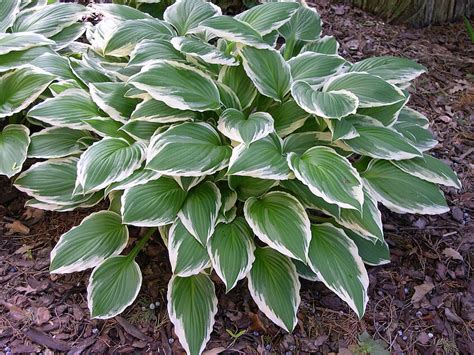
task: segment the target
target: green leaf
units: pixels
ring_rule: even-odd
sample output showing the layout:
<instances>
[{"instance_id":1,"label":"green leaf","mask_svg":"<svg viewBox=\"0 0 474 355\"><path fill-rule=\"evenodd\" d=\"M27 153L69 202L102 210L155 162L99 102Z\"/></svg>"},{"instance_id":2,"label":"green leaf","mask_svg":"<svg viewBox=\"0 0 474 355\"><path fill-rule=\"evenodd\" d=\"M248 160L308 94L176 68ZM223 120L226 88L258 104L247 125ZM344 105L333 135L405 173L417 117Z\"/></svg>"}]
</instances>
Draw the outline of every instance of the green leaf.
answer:
<instances>
[{"instance_id":1,"label":"green leaf","mask_svg":"<svg viewBox=\"0 0 474 355\"><path fill-rule=\"evenodd\" d=\"M26 126L18 124L11 124L4 127L0 134L0 175L5 175L9 178L21 171L23 163L26 159L27 155L28 146L30 142L29 130Z\"/></svg>"},{"instance_id":2,"label":"green leaf","mask_svg":"<svg viewBox=\"0 0 474 355\"><path fill-rule=\"evenodd\" d=\"M244 278L250 270L255 259L254 254L255 247L252 231L243 217L238 217L228 224L220 223L216 228L208 244L208 252L212 262L212 265L217 274L226 286L226 293L233 289L238 281Z\"/></svg>"},{"instance_id":3,"label":"green leaf","mask_svg":"<svg viewBox=\"0 0 474 355\"><path fill-rule=\"evenodd\" d=\"M77 173L77 168L78 158L74 157L67 157L69 158L53 159L36 163L27 170L22 173L15 181L16 188L41 201L46 203L58 205L73 205L84 202L89 199L92 195L74 195L75 184Z\"/></svg>"},{"instance_id":4,"label":"green leaf","mask_svg":"<svg viewBox=\"0 0 474 355\"><path fill-rule=\"evenodd\" d=\"M237 67L233 66L224 66L221 70L219 74L219 81L228 86L237 96L243 109L249 108L258 93L257 90L250 79L246 74L242 65Z\"/></svg>"},{"instance_id":5,"label":"green leaf","mask_svg":"<svg viewBox=\"0 0 474 355\"><path fill-rule=\"evenodd\" d=\"M52 45L55 43L42 35L30 32L23 32L21 33L10 33L0 34L0 55L4 55L13 51L20 51L35 47L48 45Z\"/></svg>"},{"instance_id":6,"label":"green leaf","mask_svg":"<svg viewBox=\"0 0 474 355\"><path fill-rule=\"evenodd\" d=\"M330 289L353 309L360 318L363 316L368 299L367 291L369 283L368 275L358 251L356 244L345 234L343 230L335 227L332 224L326 223L311 226L312 236L309 251L309 264L319 279Z\"/></svg>"},{"instance_id":7,"label":"green leaf","mask_svg":"<svg viewBox=\"0 0 474 355\"><path fill-rule=\"evenodd\" d=\"M105 112L112 118L121 122L126 122L130 117L136 106L140 101L136 99L124 97L125 93L132 87L122 82L105 82L101 83L89 84L89 88L92 100Z\"/></svg>"},{"instance_id":8,"label":"green leaf","mask_svg":"<svg viewBox=\"0 0 474 355\"><path fill-rule=\"evenodd\" d=\"M339 155L334 149L323 146L317 146L307 150L304 154L299 157L294 153L288 154L288 163L297 178L310 188L313 194L322 198L327 202L339 205L340 207L345 208L360 210L362 206L364 197L362 189L362 182L360 176L356 170L347 159Z\"/></svg>"},{"instance_id":9,"label":"green leaf","mask_svg":"<svg viewBox=\"0 0 474 355\"><path fill-rule=\"evenodd\" d=\"M166 60L181 62L185 62L185 56L178 51L174 47L170 41L165 39L156 38L152 40L144 40L137 44L133 50L130 55L130 60L127 66L143 66L151 63L159 59Z\"/></svg>"},{"instance_id":10,"label":"green leaf","mask_svg":"<svg viewBox=\"0 0 474 355\"><path fill-rule=\"evenodd\" d=\"M153 180L141 185L131 187L126 189L122 197L122 208L121 213L124 223L139 226L160 226L172 223L176 218L186 198L186 192L171 178L163 176L156 180Z\"/></svg>"},{"instance_id":11,"label":"green leaf","mask_svg":"<svg viewBox=\"0 0 474 355\"><path fill-rule=\"evenodd\" d=\"M38 98L41 93L45 90L54 78L52 75L38 69L29 67L16 70L0 77L0 91L2 94L0 97L0 118L7 117L19 112L27 107Z\"/></svg>"},{"instance_id":12,"label":"green leaf","mask_svg":"<svg viewBox=\"0 0 474 355\"><path fill-rule=\"evenodd\" d=\"M374 244L376 239L383 241L383 226L380 212L377 206L377 202L365 188L364 190L364 200L361 212L353 209L340 209L340 217L336 217L337 222L348 229L360 234L366 238L373 240Z\"/></svg>"},{"instance_id":13,"label":"green leaf","mask_svg":"<svg viewBox=\"0 0 474 355\"><path fill-rule=\"evenodd\" d=\"M229 163L228 175L237 175L276 180L285 180L289 177L290 171L285 156L282 149L282 141L276 134L271 134L246 146L245 144L241 144L234 149Z\"/></svg>"},{"instance_id":14,"label":"green leaf","mask_svg":"<svg viewBox=\"0 0 474 355\"><path fill-rule=\"evenodd\" d=\"M47 72L61 79L66 80L73 80L77 85L77 79L70 67L68 58L56 54L46 53L34 59L31 63L32 65L42 69Z\"/></svg>"},{"instance_id":15,"label":"green leaf","mask_svg":"<svg viewBox=\"0 0 474 355\"><path fill-rule=\"evenodd\" d=\"M204 30L213 35L224 39L227 41L240 43L257 48L264 48L268 49L271 48L257 31L248 24L233 17L224 15L225 16L215 16L203 21L193 32L205 31Z\"/></svg>"},{"instance_id":16,"label":"green leaf","mask_svg":"<svg viewBox=\"0 0 474 355\"><path fill-rule=\"evenodd\" d=\"M267 3L255 6L235 16L235 18L246 23L259 32L261 36L268 34L279 28L290 20L290 18L300 6L299 4L291 2L276 2L274 3Z\"/></svg>"},{"instance_id":17,"label":"green leaf","mask_svg":"<svg viewBox=\"0 0 474 355\"><path fill-rule=\"evenodd\" d=\"M77 188L87 193L97 191L102 189L114 182L120 181L131 175L133 172L139 168L145 156L145 149L144 145L138 142L132 144L121 138L106 137L90 146L81 156L77 168L77 180L76 182Z\"/></svg>"},{"instance_id":18,"label":"green leaf","mask_svg":"<svg viewBox=\"0 0 474 355\"><path fill-rule=\"evenodd\" d=\"M405 106L400 110L400 114L398 116L397 123L410 123L410 124L419 126L423 128L428 128L429 126L429 121L427 117L413 109L409 107Z\"/></svg>"},{"instance_id":19,"label":"green leaf","mask_svg":"<svg viewBox=\"0 0 474 355\"><path fill-rule=\"evenodd\" d=\"M188 193L185 201L178 215L181 221L185 227L196 239L200 243L205 247L209 238L210 238L214 231L218 216L218 213L221 207L221 195L217 186L213 182L207 181L192 188Z\"/></svg>"},{"instance_id":20,"label":"green leaf","mask_svg":"<svg viewBox=\"0 0 474 355\"><path fill-rule=\"evenodd\" d=\"M92 138L86 131L76 130L63 127L50 127L31 135L31 142L28 151L28 157L33 158L60 158L70 155L79 154L87 147L79 141L82 138Z\"/></svg>"},{"instance_id":21,"label":"green leaf","mask_svg":"<svg viewBox=\"0 0 474 355\"><path fill-rule=\"evenodd\" d=\"M79 38L83 35L86 29L86 24L84 23L77 22L63 29L58 33L49 38L55 42L55 45L52 47L56 50L60 50L68 46Z\"/></svg>"},{"instance_id":22,"label":"green leaf","mask_svg":"<svg viewBox=\"0 0 474 355\"><path fill-rule=\"evenodd\" d=\"M301 155L311 148L317 146L328 146L334 149L340 154L344 156L348 153L340 149L336 146L331 146L331 132L310 131L303 132L304 127L301 131L290 135L286 137L283 143L283 152L287 154L291 152ZM313 129L312 127L308 129Z\"/></svg>"},{"instance_id":23,"label":"green leaf","mask_svg":"<svg viewBox=\"0 0 474 355\"><path fill-rule=\"evenodd\" d=\"M206 176L189 177L183 176L173 176L173 178L179 185L183 190L188 191L206 178Z\"/></svg>"},{"instance_id":24,"label":"green leaf","mask_svg":"<svg viewBox=\"0 0 474 355\"><path fill-rule=\"evenodd\" d=\"M384 126L391 127L398 117L400 113L403 109L405 105L409 98L410 97L406 97L405 100L402 100L393 104L383 106L362 108L358 109L358 114L365 115L373 118L383 124Z\"/></svg>"},{"instance_id":25,"label":"green leaf","mask_svg":"<svg viewBox=\"0 0 474 355\"><path fill-rule=\"evenodd\" d=\"M224 65L228 65L232 66L239 65L239 63L236 58L231 55L221 51L219 49L212 45L195 38L187 37L174 37L171 41L175 49L176 49L185 54L202 59L205 63Z\"/></svg>"},{"instance_id":26,"label":"green leaf","mask_svg":"<svg viewBox=\"0 0 474 355\"><path fill-rule=\"evenodd\" d=\"M312 271L310 267L302 262L301 261L292 259L291 261L292 261L296 268L296 271L299 277L306 280L316 282L314 281L319 281L319 280L316 274Z\"/></svg>"},{"instance_id":27,"label":"green leaf","mask_svg":"<svg viewBox=\"0 0 474 355\"><path fill-rule=\"evenodd\" d=\"M79 89L69 89L52 98L47 99L35 106L28 112L28 116L49 124L54 126L83 129L88 127L85 123L89 119L99 117L102 115L99 109L86 91Z\"/></svg>"},{"instance_id":28,"label":"green leaf","mask_svg":"<svg viewBox=\"0 0 474 355\"><path fill-rule=\"evenodd\" d=\"M133 120L138 119L161 123L173 123L190 120L194 120L197 116L197 113L192 111L186 110L180 110L170 107L163 102L149 98L143 101L137 105L135 109L131 114L131 119Z\"/></svg>"},{"instance_id":29,"label":"green leaf","mask_svg":"<svg viewBox=\"0 0 474 355\"><path fill-rule=\"evenodd\" d=\"M191 234L190 234L181 221L177 219L170 228L168 236L168 247L170 263L173 271L173 275L185 277L198 274L211 265L208 253L205 247Z\"/></svg>"},{"instance_id":30,"label":"green leaf","mask_svg":"<svg viewBox=\"0 0 474 355\"><path fill-rule=\"evenodd\" d=\"M240 52L243 60L243 64L246 74L252 81L260 93L265 96L270 97L279 102L281 102L290 89L291 78L289 65L285 61L279 52L273 49L259 49L251 47L243 47Z\"/></svg>"},{"instance_id":31,"label":"green leaf","mask_svg":"<svg viewBox=\"0 0 474 355\"><path fill-rule=\"evenodd\" d=\"M167 295L168 303L168 312L170 319L174 326L174 330L187 354L194 355L200 355L204 350L213 328L215 314L217 313L217 300L214 285L210 278L204 274L192 275L194 276L185 277L173 276L168 285L168 291Z\"/></svg>"},{"instance_id":32,"label":"green leaf","mask_svg":"<svg viewBox=\"0 0 474 355\"><path fill-rule=\"evenodd\" d=\"M184 176L196 176L209 175L226 167L228 164L231 153L231 147L222 144L219 136L212 126L206 123L200 122L196 123L183 123L172 127L163 133L158 133L153 136L147 153L147 168L169 175Z\"/></svg>"},{"instance_id":33,"label":"green leaf","mask_svg":"<svg viewBox=\"0 0 474 355\"><path fill-rule=\"evenodd\" d=\"M177 109L198 111L217 110L220 106L219 93L215 84L209 76L194 67L176 62L166 61L157 61L142 68L141 72L131 77L129 81L132 85L149 93L154 99L162 101L169 106Z\"/></svg>"},{"instance_id":34,"label":"green leaf","mask_svg":"<svg viewBox=\"0 0 474 355\"><path fill-rule=\"evenodd\" d=\"M241 103L239 98L231 88L224 84L220 82L216 82L217 87L218 87L220 98L222 106L223 106L222 109L226 109L231 108L241 111L242 109Z\"/></svg>"},{"instance_id":35,"label":"green leaf","mask_svg":"<svg viewBox=\"0 0 474 355\"><path fill-rule=\"evenodd\" d=\"M278 181L265 179L261 179L252 177L244 176L232 175L228 177L228 183L230 188L237 193L238 199L242 201L246 201L250 196L258 197L264 194L271 188L278 184Z\"/></svg>"},{"instance_id":36,"label":"green leaf","mask_svg":"<svg viewBox=\"0 0 474 355\"><path fill-rule=\"evenodd\" d=\"M359 100L359 107L375 107L393 104L402 100L405 100L405 97L400 89L394 85L387 82L381 78L367 73L356 73L352 72L339 75L332 78L325 83L323 90L327 92L343 90L353 93Z\"/></svg>"},{"instance_id":37,"label":"green leaf","mask_svg":"<svg viewBox=\"0 0 474 355\"><path fill-rule=\"evenodd\" d=\"M324 119L328 127L331 132L333 142L336 142L337 140L344 139L346 140L358 137L359 134L354 126L352 121L349 119L347 119L353 115L351 115L341 120L335 119Z\"/></svg>"},{"instance_id":38,"label":"green leaf","mask_svg":"<svg viewBox=\"0 0 474 355\"><path fill-rule=\"evenodd\" d=\"M310 85L303 81L295 81L291 87L291 93L297 104L307 112L325 118L340 118L355 113L359 103L358 97L346 90L331 91L327 92L316 90Z\"/></svg>"},{"instance_id":39,"label":"green leaf","mask_svg":"<svg viewBox=\"0 0 474 355\"><path fill-rule=\"evenodd\" d=\"M341 209L337 205L328 203L323 199L313 194L309 188L304 184L296 179L291 179L289 180L281 181L280 186L289 191L293 195L302 203L305 208L319 210L331 216L338 218L340 217Z\"/></svg>"},{"instance_id":40,"label":"green leaf","mask_svg":"<svg viewBox=\"0 0 474 355\"><path fill-rule=\"evenodd\" d=\"M290 21L285 24L279 31L284 38L288 42L292 40L305 41L313 41L319 39L321 32L321 20L319 15L315 9L304 4L299 7L297 12L291 17Z\"/></svg>"},{"instance_id":41,"label":"green leaf","mask_svg":"<svg viewBox=\"0 0 474 355\"><path fill-rule=\"evenodd\" d=\"M38 57L45 54L54 54L54 51L48 46L37 46L25 50L19 51L13 51L9 53L0 56L0 72L8 71L14 69L21 69L29 65ZM40 71L39 67L37 71Z\"/></svg>"},{"instance_id":42,"label":"green leaf","mask_svg":"<svg viewBox=\"0 0 474 355\"><path fill-rule=\"evenodd\" d=\"M15 22L16 16L20 10L20 6L21 0L12 0L7 2L2 2L2 6L0 8L0 33L4 32Z\"/></svg>"},{"instance_id":43,"label":"green leaf","mask_svg":"<svg viewBox=\"0 0 474 355\"><path fill-rule=\"evenodd\" d=\"M164 13L164 19L175 27L179 35L184 35L195 28L203 21L217 15L221 15L221 9L217 6L210 2L197 0L181 0L176 2L172 5L167 7Z\"/></svg>"},{"instance_id":44,"label":"green leaf","mask_svg":"<svg viewBox=\"0 0 474 355\"><path fill-rule=\"evenodd\" d=\"M232 140L248 145L253 142L265 137L273 131L273 118L266 112L255 112L246 117L243 112L233 109L227 109L220 116L217 127L221 133Z\"/></svg>"},{"instance_id":45,"label":"green leaf","mask_svg":"<svg viewBox=\"0 0 474 355\"><path fill-rule=\"evenodd\" d=\"M365 264L373 266L383 265L390 262L390 253L388 244L382 240L369 240L358 234L350 230L345 230L346 235L356 244L358 251L359 256L360 256Z\"/></svg>"},{"instance_id":46,"label":"green leaf","mask_svg":"<svg viewBox=\"0 0 474 355\"><path fill-rule=\"evenodd\" d=\"M117 4L109 3L93 3L91 7L99 13L103 14L105 18L111 18L119 20L130 20L145 19L152 17L146 13L129 6Z\"/></svg>"},{"instance_id":47,"label":"green leaf","mask_svg":"<svg viewBox=\"0 0 474 355\"><path fill-rule=\"evenodd\" d=\"M101 319L109 319L121 313L136 299L142 284L142 275L139 266L133 259L126 256L113 256L106 259L94 269L90 277L89 284L87 290L88 294L87 299L90 312L92 318Z\"/></svg>"},{"instance_id":48,"label":"green leaf","mask_svg":"<svg viewBox=\"0 0 474 355\"><path fill-rule=\"evenodd\" d=\"M422 152L429 150L435 147L439 143L434 138L432 134L429 130L422 127L418 125L407 122L396 122L392 127L401 134L407 139L417 148Z\"/></svg>"},{"instance_id":49,"label":"green leaf","mask_svg":"<svg viewBox=\"0 0 474 355\"><path fill-rule=\"evenodd\" d=\"M413 80L426 71L425 67L410 59L390 56L384 56L380 57L374 57L365 59L356 63L350 68L349 72L365 72L379 77L393 84L398 84L407 82Z\"/></svg>"},{"instance_id":50,"label":"green leaf","mask_svg":"<svg viewBox=\"0 0 474 355\"><path fill-rule=\"evenodd\" d=\"M101 82L110 82L112 79L106 73L104 69L95 64L91 64L90 60L86 60L88 54L82 55L82 60L78 60L73 57L69 57L71 69L76 76L85 84Z\"/></svg>"},{"instance_id":51,"label":"green leaf","mask_svg":"<svg viewBox=\"0 0 474 355\"><path fill-rule=\"evenodd\" d=\"M142 169L138 169L133 172L130 176L118 182L113 183L109 185L106 189L104 194L108 194L113 191L121 190L125 190L135 186L141 185L146 183L152 180L157 180L161 175L152 170Z\"/></svg>"},{"instance_id":52,"label":"green leaf","mask_svg":"<svg viewBox=\"0 0 474 355\"><path fill-rule=\"evenodd\" d=\"M311 42L305 44L302 49L300 53L307 52L312 52L326 54L331 54L335 55L338 53L339 45L337 41L334 36L325 36L321 38Z\"/></svg>"},{"instance_id":53,"label":"green leaf","mask_svg":"<svg viewBox=\"0 0 474 355\"><path fill-rule=\"evenodd\" d=\"M285 192L276 191L270 192L259 198L251 197L245 202L244 210L245 218L258 238L274 249L287 256L306 262L309 242L311 238L309 218L302 204L293 196Z\"/></svg>"},{"instance_id":54,"label":"green leaf","mask_svg":"<svg viewBox=\"0 0 474 355\"><path fill-rule=\"evenodd\" d=\"M120 254L127 245L129 235L127 227L122 224L121 217L117 213L109 211L99 211L84 218L80 225L74 227L60 237L59 241L51 252L51 256L50 273L69 273L81 271L96 266L109 257Z\"/></svg>"},{"instance_id":55,"label":"green leaf","mask_svg":"<svg viewBox=\"0 0 474 355\"><path fill-rule=\"evenodd\" d=\"M84 123L86 128L90 130L102 137L121 137L129 141L130 137L119 129L122 128L123 124L108 117L92 117L94 118L88 118Z\"/></svg>"},{"instance_id":56,"label":"green leaf","mask_svg":"<svg viewBox=\"0 0 474 355\"><path fill-rule=\"evenodd\" d=\"M274 123L274 128L277 134L282 138L292 133L304 125L310 114L303 110L294 100L291 99L270 108L266 111L273 117Z\"/></svg>"},{"instance_id":57,"label":"green leaf","mask_svg":"<svg viewBox=\"0 0 474 355\"><path fill-rule=\"evenodd\" d=\"M456 174L450 167L443 162L427 154L423 154L423 157L415 158L409 160L393 161L392 162L396 167L409 174L430 182L437 184L454 187L459 189L462 187L461 183Z\"/></svg>"},{"instance_id":58,"label":"green leaf","mask_svg":"<svg viewBox=\"0 0 474 355\"><path fill-rule=\"evenodd\" d=\"M77 4L72 4L59 3L48 6L40 7L36 9L22 12L17 18L12 27L12 32L33 32L41 34L47 37L50 37L60 32L65 28L80 20L84 16L87 14L86 8L84 6Z\"/></svg>"},{"instance_id":59,"label":"green leaf","mask_svg":"<svg viewBox=\"0 0 474 355\"><path fill-rule=\"evenodd\" d=\"M376 199L387 207L395 212L402 213L439 214L449 211L443 193L436 185L406 173L395 166L388 161L380 160L375 160L370 163L366 171L361 174L364 180L364 184L369 188L370 192Z\"/></svg>"},{"instance_id":60,"label":"green leaf","mask_svg":"<svg viewBox=\"0 0 474 355\"><path fill-rule=\"evenodd\" d=\"M140 140L142 141L149 142L154 133L164 125L162 123L145 120L131 120L129 121L121 127L120 126L120 131L125 132L130 136L136 140Z\"/></svg>"},{"instance_id":61,"label":"green leaf","mask_svg":"<svg viewBox=\"0 0 474 355\"><path fill-rule=\"evenodd\" d=\"M383 126L379 124L374 125L369 123L364 122L363 117L356 116L352 121L359 136L343 141L356 153L374 158L390 160L397 160L410 159L416 157L420 157L422 154L410 141L394 130ZM362 119L359 124L358 118Z\"/></svg>"},{"instance_id":62,"label":"green leaf","mask_svg":"<svg viewBox=\"0 0 474 355\"><path fill-rule=\"evenodd\" d=\"M54 204L46 202L41 201L36 199L31 199L25 202L25 207L29 207L51 211L62 212L67 212L72 211L78 208L89 208L93 207L99 203L103 199L103 195L99 192L88 196L88 198L81 202L74 203L62 205Z\"/></svg>"},{"instance_id":63,"label":"green leaf","mask_svg":"<svg viewBox=\"0 0 474 355\"><path fill-rule=\"evenodd\" d=\"M155 19L141 19L139 20L129 20L121 22L119 24L106 40L103 46L101 54L119 57L124 57L130 55L130 54L138 43L143 40L150 40L160 38L169 40L176 34L168 23Z\"/></svg>"},{"instance_id":64,"label":"green leaf","mask_svg":"<svg viewBox=\"0 0 474 355\"><path fill-rule=\"evenodd\" d=\"M293 80L302 80L311 85L318 85L325 81L329 77L334 75L341 71L342 68L346 62L343 58L336 55L331 55L309 52L305 52L293 58L288 62L290 66L291 74Z\"/></svg>"},{"instance_id":65,"label":"green leaf","mask_svg":"<svg viewBox=\"0 0 474 355\"><path fill-rule=\"evenodd\" d=\"M288 332L292 332L297 323L297 311L301 300L299 293L301 287L298 278L295 267L289 258L268 247L264 248L258 247L255 251L255 259L248 277L248 285L251 296L261 311L271 320L276 324Z\"/></svg>"}]
</instances>

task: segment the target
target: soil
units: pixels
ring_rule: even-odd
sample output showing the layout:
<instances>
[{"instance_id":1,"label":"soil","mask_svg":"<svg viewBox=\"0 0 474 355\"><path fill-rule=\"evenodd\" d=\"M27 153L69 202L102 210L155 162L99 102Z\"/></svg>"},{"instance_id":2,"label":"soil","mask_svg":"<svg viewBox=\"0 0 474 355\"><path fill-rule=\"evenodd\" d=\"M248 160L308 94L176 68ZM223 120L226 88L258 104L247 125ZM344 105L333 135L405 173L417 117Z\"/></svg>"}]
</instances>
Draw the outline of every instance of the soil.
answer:
<instances>
[{"instance_id":1,"label":"soil","mask_svg":"<svg viewBox=\"0 0 474 355\"><path fill-rule=\"evenodd\" d=\"M393 353L474 353L474 280L472 274L474 227L473 153L474 149L474 46L470 43L462 23L421 29L389 25L357 9L318 0L316 6L322 16L324 33L334 35L341 43L340 54L353 61L376 55L393 55L413 58L428 67L429 72L418 79L410 90L412 95L410 105L430 118L432 130L440 143L431 153L453 167L463 184L463 189L444 188L451 211L439 216L398 215L383 209L383 216L386 238L391 247L391 264L369 268L370 284L370 299L365 316L360 320L346 305L320 283L302 282L302 300L298 315L299 321L293 334L286 334L259 312L251 299L244 281L227 294L216 276L219 310L208 347L208 354L231 353L360 353L382 347ZM166 304L166 289L171 273L165 250L158 237L152 240L138 259L144 275L144 282L136 302L119 317L109 320L90 320L86 302L88 272L57 276L48 273L49 254L60 235L79 223L89 212L51 213L22 207L27 197L14 189L8 180L2 179L0 187L0 353L65 352L73 353L181 353L182 349L167 317ZM136 238L141 231L131 228L131 236Z\"/></svg>"}]
</instances>

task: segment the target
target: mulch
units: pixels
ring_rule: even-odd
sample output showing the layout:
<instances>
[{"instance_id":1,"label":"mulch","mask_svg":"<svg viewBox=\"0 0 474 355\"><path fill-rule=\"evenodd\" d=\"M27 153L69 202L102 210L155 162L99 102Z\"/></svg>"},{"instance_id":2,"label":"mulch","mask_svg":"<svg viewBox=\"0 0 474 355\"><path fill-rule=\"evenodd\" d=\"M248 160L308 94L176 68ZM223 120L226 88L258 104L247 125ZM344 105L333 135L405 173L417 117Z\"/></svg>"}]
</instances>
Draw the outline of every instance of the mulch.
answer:
<instances>
[{"instance_id":1,"label":"mulch","mask_svg":"<svg viewBox=\"0 0 474 355\"><path fill-rule=\"evenodd\" d=\"M391 264L369 268L370 298L366 314L361 320L342 302L320 283L302 282L302 300L298 315L299 321L293 334L286 334L263 316L251 299L244 282L227 294L216 276L219 309L207 354L216 354L225 350L229 353L362 353L381 345L393 353L474 353L474 281L472 277L474 234L473 216L474 206L473 174L474 138L474 47L469 41L462 23L419 29L389 25L359 10L318 0L316 6L322 15L324 34L333 34L341 43L341 54L352 61L375 55L393 55L413 58L428 67L429 72L418 79L410 90L412 97L409 105L423 113L430 119L433 132L440 143L431 153L453 167L463 183L463 189L444 188L451 211L439 216L397 215L383 208L383 218L387 242L391 245ZM119 317L109 320L90 320L86 302L87 272L60 276L48 274L49 253L61 234L80 222L88 212L52 213L22 207L26 197L14 189L8 180L2 179L0 183L0 353L62 352L71 354L148 352L168 354L182 351L167 316L166 305L166 289L171 273L164 246L155 237L138 259L144 275L143 286L136 302ZM141 231L131 228L131 236L136 238Z\"/></svg>"}]
</instances>

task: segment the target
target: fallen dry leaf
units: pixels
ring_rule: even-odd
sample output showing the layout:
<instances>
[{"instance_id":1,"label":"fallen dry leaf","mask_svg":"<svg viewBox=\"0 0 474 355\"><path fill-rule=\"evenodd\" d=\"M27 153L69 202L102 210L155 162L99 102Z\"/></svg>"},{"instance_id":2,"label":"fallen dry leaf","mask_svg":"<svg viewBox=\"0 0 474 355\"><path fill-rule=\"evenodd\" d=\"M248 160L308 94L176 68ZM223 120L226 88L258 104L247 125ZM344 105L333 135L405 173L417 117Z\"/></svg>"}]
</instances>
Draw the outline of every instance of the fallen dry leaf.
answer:
<instances>
[{"instance_id":1,"label":"fallen dry leaf","mask_svg":"<svg viewBox=\"0 0 474 355\"><path fill-rule=\"evenodd\" d=\"M41 325L47 322L51 319L51 315L47 307L40 307L36 309L34 313L36 322L37 325Z\"/></svg>"},{"instance_id":2,"label":"fallen dry leaf","mask_svg":"<svg viewBox=\"0 0 474 355\"><path fill-rule=\"evenodd\" d=\"M452 248L448 247L449 248L444 249L442 253L442 254L448 258L453 258L451 259L462 261L464 260L461 254L456 250Z\"/></svg>"},{"instance_id":3,"label":"fallen dry leaf","mask_svg":"<svg viewBox=\"0 0 474 355\"><path fill-rule=\"evenodd\" d=\"M216 355L222 353L227 349L223 347L217 347L203 352L202 354L205 355Z\"/></svg>"},{"instance_id":4,"label":"fallen dry leaf","mask_svg":"<svg viewBox=\"0 0 474 355\"><path fill-rule=\"evenodd\" d=\"M26 209L24 213L23 214L23 219L28 220L30 225L35 224L44 218L44 211L42 210L30 207L26 207Z\"/></svg>"},{"instance_id":5,"label":"fallen dry leaf","mask_svg":"<svg viewBox=\"0 0 474 355\"><path fill-rule=\"evenodd\" d=\"M420 285L414 287L415 291L411 299L411 303L415 304L419 303L434 287L434 284L430 281L426 281L426 282Z\"/></svg>"},{"instance_id":6,"label":"fallen dry leaf","mask_svg":"<svg viewBox=\"0 0 474 355\"><path fill-rule=\"evenodd\" d=\"M266 327L265 326L258 315L259 314L257 314L250 312L249 311L248 316L251 319L252 323L250 326L250 329L253 330L257 331L261 333L266 333L267 331Z\"/></svg>"},{"instance_id":7,"label":"fallen dry leaf","mask_svg":"<svg viewBox=\"0 0 474 355\"><path fill-rule=\"evenodd\" d=\"M8 223L5 225L8 230L6 233L8 235L18 234L27 235L30 233L30 229L19 221L17 220L13 221L15 222L9 223Z\"/></svg>"}]
</instances>

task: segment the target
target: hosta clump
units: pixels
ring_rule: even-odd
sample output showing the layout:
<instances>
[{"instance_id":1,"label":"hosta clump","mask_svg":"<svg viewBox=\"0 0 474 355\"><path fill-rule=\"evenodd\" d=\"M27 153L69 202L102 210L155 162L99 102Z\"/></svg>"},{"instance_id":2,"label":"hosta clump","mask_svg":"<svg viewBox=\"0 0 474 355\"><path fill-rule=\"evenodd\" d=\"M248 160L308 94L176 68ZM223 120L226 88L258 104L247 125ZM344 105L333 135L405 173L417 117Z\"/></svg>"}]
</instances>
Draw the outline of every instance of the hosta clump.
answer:
<instances>
[{"instance_id":1,"label":"hosta clump","mask_svg":"<svg viewBox=\"0 0 474 355\"><path fill-rule=\"evenodd\" d=\"M135 257L157 228L168 249L173 274L168 287L168 311L181 343L188 353L201 353L210 337L218 300L209 273L214 270L229 292L244 277L254 301L266 316L289 333L297 323L300 277L325 283L362 318L367 302L368 277L364 264L377 265L389 262L388 245L384 242L379 202L395 212L433 214L449 210L438 184L460 187L457 177L445 164L425 153L437 143L427 129L427 118L407 106L409 82L425 71L417 62L393 57L370 58L353 64L338 55L338 44L332 36L320 37L321 21L315 10L294 2L264 3L234 17L222 15L218 6L199 0L181 0L166 9L163 21L127 6L109 5L96 6L103 20L87 31L88 44L75 44L81 59L67 58L73 78L58 77L49 87L50 97L28 110L29 118L48 127L32 136L29 156L42 159L18 177L14 184L33 198L27 205L49 210L66 211L94 205L106 197L110 202L108 210L93 213L61 237L51 254L51 273L67 273L93 268L88 288L88 299L92 318L110 318L121 312L135 300L143 279ZM128 226L147 227L147 232L127 255L121 255L129 242Z\"/></svg>"}]
</instances>

